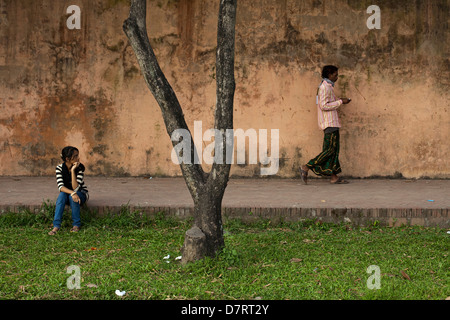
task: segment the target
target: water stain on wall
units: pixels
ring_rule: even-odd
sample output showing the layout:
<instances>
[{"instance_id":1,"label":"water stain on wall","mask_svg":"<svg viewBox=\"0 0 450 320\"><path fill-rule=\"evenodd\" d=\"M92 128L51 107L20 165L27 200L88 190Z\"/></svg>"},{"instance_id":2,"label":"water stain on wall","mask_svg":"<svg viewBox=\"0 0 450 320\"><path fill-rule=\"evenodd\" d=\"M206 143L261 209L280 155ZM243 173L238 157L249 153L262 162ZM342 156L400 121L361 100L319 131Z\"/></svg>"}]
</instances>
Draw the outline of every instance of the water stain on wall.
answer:
<instances>
[{"instance_id":1,"label":"water stain on wall","mask_svg":"<svg viewBox=\"0 0 450 320\"><path fill-rule=\"evenodd\" d=\"M433 177L449 177L449 168L446 159L450 150L446 142L449 119L447 103L450 72L448 30L448 0L378 1L382 15L382 30L368 30L366 8L374 3L368 0L262 0L238 2L236 30L236 63L235 128L280 129L280 177L298 176L298 166L321 151L322 132L318 130L314 97L320 77L321 65L338 64L341 76L336 85L336 93L353 98L352 104L340 110L342 122L342 163L345 174L361 177L376 175L418 177L425 175ZM2 0L0 7L0 175L52 175L61 149L65 144L77 144L81 149L90 173L96 175L180 175L179 167L170 162L171 145L162 121L159 108L145 85L134 54L122 30L122 23L128 16L130 0L78 0L82 15L81 30L69 30L66 26L68 2L44 0ZM177 94L189 125L201 120L205 130L212 121L215 102L215 61L218 2L207 0L157 0L148 2L148 34L161 66ZM231 174L246 176L259 176L259 165L234 165Z\"/></svg>"}]
</instances>

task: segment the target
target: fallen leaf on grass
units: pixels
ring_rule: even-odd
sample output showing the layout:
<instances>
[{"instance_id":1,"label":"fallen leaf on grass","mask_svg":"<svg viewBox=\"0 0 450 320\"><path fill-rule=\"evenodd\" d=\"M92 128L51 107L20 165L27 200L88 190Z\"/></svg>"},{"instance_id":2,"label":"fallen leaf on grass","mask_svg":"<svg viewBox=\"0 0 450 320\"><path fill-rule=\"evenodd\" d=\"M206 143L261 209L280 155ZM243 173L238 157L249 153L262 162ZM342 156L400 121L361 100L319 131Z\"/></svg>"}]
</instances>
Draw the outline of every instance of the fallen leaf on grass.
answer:
<instances>
[{"instance_id":1,"label":"fallen leaf on grass","mask_svg":"<svg viewBox=\"0 0 450 320\"><path fill-rule=\"evenodd\" d=\"M112 253L121 251L122 250L124 249L111 249L113 250L109 250L108 253Z\"/></svg>"},{"instance_id":2,"label":"fallen leaf on grass","mask_svg":"<svg viewBox=\"0 0 450 320\"><path fill-rule=\"evenodd\" d=\"M115 294L119 296L124 296L126 293L126 291L123 291L117 290L116 289Z\"/></svg>"},{"instance_id":3,"label":"fallen leaf on grass","mask_svg":"<svg viewBox=\"0 0 450 320\"><path fill-rule=\"evenodd\" d=\"M407 274L402 270L401 269L401 273L404 278L410 281L411 281L411 279L408 274Z\"/></svg>"},{"instance_id":4,"label":"fallen leaf on grass","mask_svg":"<svg viewBox=\"0 0 450 320\"><path fill-rule=\"evenodd\" d=\"M276 265L272 264L264 264L260 266L263 268L269 267L273 267Z\"/></svg>"},{"instance_id":5,"label":"fallen leaf on grass","mask_svg":"<svg viewBox=\"0 0 450 320\"><path fill-rule=\"evenodd\" d=\"M87 287L92 288L97 288L98 286L94 284L90 283L86 285Z\"/></svg>"},{"instance_id":6,"label":"fallen leaf on grass","mask_svg":"<svg viewBox=\"0 0 450 320\"><path fill-rule=\"evenodd\" d=\"M293 258L289 261L293 263L301 262L303 260L298 258L297 258Z\"/></svg>"}]
</instances>

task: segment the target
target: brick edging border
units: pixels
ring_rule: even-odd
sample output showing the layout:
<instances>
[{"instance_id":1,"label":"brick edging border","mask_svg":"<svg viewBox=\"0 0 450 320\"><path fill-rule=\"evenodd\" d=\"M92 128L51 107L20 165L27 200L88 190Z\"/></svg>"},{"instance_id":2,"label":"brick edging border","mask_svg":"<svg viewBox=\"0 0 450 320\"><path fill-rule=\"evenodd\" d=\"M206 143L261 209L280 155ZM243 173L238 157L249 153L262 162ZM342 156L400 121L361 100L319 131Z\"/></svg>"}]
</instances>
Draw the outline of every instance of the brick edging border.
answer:
<instances>
[{"instance_id":1,"label":"brick edging border","mask_svg":"<svg viewBox=\"0 0 450 320\"><path fill-rule=\"evenodd\" d=\"M428 227L433 227L450 228L450 222L448 214L449 210L448 208L433 209L429 208L312 208L290 207L222 207L222 214L225 219L239 219L245 222L255 222L259 220L271 220L275 223L280 221L295 222L308 219L317 220L328 223L349 223L353 225L363 226L367 226L377 222L381 225L393 226L410 225L418 225ZM154 215L160 212L164 212L165 216L186 219L193 217L193 207L155 207L125 206L88 206L89 210L97 211L101 215L109 212L118 213L125 208L131 211L139 211L143 214ZM41 212L42 205L2 205L0 208L0 213L11 212L20 212L26 210L35 213Z\"/></svg>"}]
</instances>

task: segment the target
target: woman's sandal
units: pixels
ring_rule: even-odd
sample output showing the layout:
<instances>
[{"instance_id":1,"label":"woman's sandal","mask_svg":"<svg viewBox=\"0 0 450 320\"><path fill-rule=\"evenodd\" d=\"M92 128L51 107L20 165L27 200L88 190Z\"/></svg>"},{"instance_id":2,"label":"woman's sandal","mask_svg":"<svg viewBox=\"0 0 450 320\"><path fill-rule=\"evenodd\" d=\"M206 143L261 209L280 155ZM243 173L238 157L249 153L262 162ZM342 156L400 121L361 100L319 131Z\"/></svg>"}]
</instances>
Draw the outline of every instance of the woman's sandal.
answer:
<instances>
[{"instance_id":1,"label":"woman's sandal","mask_svg":"<svg viewBox=\"0 0 450 320\"><path fill-rule=\"evenodd\" d=\"M56 228L52 229L49 233L48 231L48 235L56 235L56 234L59 230L59 228Z\"/></svg>"},{"instance_id":2,"label":"woman's sandal","mask_svg":"<svg viewBox=\"0 0 450 320\"><path fill-rule=\"evenodd\" d=\"M307 184L308 172L302 169L302 167L300 167L301 177L301 179L306 186Z\"/></svg>"},{"instance_id":3,"label":"woman's sandal","mask_svg":"<svg viewBox=\"0 0 450 320\"><path fill-rule=\"evenodd\" d=\"M77 226L73 226L71 230L69 231L72 232L79 232L80 228Z\"/></svg>"},{"instance_id":4,"label":"woman's sandal","mask_svg":"<svg viewBox=\"0 0 450 320\"><path fill-rule=\"evenodd\" d=\"M349 182L345 180L344 180L339 177L337 181L333 182L329 182L332 184L348 184Z\"/></svg>"}]
</instances>

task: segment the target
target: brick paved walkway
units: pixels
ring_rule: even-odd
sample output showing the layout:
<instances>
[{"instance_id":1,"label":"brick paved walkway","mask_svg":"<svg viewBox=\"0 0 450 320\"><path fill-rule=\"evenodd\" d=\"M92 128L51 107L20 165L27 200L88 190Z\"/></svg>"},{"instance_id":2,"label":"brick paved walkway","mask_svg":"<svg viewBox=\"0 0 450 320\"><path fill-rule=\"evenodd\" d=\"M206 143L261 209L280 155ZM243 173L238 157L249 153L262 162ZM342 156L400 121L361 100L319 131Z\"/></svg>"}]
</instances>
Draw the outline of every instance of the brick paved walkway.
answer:
<instances>
[{"instance_id":1,"label":"brick paved walkway","mask_svg":"<svg viewBox=\"0 0 450 320\"><path fill-rule=\"evenodd\" d=\"M320 219L325 222L340 222L344 221L362 225L376 221L391 225L408 224L430 226L438 226L446 228L450 226L448 214L450 206L450 180L415 180L353 179L346 185L330 185L326 179L310 179L309 185L304 185L298 179L230 179L223 201L223 216L231 218L236 217L246 220L265 218L275 220L282 218L287 221L296 221L300 219ZM124 205L150 214L160 211L182 218L192 217L193 202L182 178L128 178L86 177L85 181L89 189L90 197L88 208L97 210L101 213L108 211L117 211ZM39 210L43 202L47 200L54 202L58 194L55 177L0 177L0 212L11 211L17 212L22 208L27 208L33 211Z\"/></svg>"}]
</instances>

